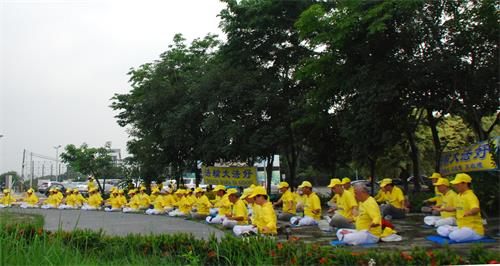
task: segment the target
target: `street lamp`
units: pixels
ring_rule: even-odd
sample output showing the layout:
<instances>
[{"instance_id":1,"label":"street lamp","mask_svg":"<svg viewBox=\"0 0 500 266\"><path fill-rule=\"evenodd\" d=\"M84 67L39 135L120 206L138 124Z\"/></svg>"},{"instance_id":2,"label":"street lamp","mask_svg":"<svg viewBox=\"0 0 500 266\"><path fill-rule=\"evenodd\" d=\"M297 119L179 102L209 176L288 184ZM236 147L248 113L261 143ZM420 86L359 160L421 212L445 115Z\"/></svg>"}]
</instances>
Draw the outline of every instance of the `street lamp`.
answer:
<instances>
[{"instance_id":1,"label":"street lamp","mask_svg":"<svg viewBox=\"0 0 500 266\"><path fill-rule=\"evenodd\" d=\"M58 149L62 146L60 145L52 147L55 149L56 149L56 181L60 181L58 179L59 175L58 166L59 160L58 153Z\"/></svg>"}]
</instances>

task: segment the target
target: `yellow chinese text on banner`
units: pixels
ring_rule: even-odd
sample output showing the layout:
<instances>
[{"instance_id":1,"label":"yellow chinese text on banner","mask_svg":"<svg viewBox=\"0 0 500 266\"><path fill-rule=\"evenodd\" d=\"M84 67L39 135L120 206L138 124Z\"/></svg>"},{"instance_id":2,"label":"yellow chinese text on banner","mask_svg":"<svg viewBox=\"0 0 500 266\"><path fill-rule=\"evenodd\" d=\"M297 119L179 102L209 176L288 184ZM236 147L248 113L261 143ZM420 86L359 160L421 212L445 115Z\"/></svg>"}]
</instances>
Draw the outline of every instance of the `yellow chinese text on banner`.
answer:
<instances>
[{"instance_id":1,"label":"yellow chinese text on banner","mask_svg":"<svg viewBox=\"0 0 500 266\"><path fill-rule=\"evenodd\" d=\"M493 157L493 152L490 147L489 141L485 141L457 150L443 153L441 157L440 168L440 173L444 175L449 175L462 172L487 171L498 170L498 168ZM493 139L494 144L497 148L500 138Z\"/></svg>"},{"instance_id":2,"label":"yellow chinese text on banner","mask_svg":"<svg viewBox=\"0 0 500 266\"><path fill-rule=\"evenodd\" d=\"M202 167L202 172L204 183L214 185L237 186L247 187L253 184L256 185L257 183L257 167Z\"/></svg>"}]
</instances>

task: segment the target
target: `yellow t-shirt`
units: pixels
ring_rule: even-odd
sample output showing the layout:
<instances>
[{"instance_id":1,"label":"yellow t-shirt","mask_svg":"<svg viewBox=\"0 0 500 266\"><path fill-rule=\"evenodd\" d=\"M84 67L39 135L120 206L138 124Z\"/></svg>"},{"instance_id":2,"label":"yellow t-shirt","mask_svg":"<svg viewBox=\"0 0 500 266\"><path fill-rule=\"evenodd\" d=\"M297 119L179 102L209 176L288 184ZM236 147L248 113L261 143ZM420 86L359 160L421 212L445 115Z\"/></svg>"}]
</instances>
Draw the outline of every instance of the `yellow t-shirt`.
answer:
<instances>
[{"instance_id":1,"label":"yellow t-shirt","mask_svg":"<svg viewBox=\"0 0 500 266\"><path fill-rule=\"evenodd\" d=\"M441 206L443 202L443 194L439 192L439 191L437 187L438 186L434 186L435 194L435 196L431 198L427 199L427 201L431 202L435 202L436 207L437 206Z\"/></svg>"},{"instance_id":2,"label":"yellow t-shirt","mask_svg":"<svg viewBox=\"0 0 500 266\"><path fill-rule=\"evenodd\" d=\"M375 236L380 237L382 232L381 225L380 227L381 222L381 218L380 209L377 203L373 197L369 197L363 202L359 202L359 214L355 220L355 226L356 230L367 230ZM370 227L371 224L379 224L379 226L371 228Z\"/></svg>"},{"instance_id":3,"label":"yellow t-shirt","mask_svg":"<svg viewBox=\"0 0 500 266\"><path fill-rule=\"evenodd\" d=\"M296 203L299 204L303 204L304 202L304 195L301 195L296 192L293 192L293 194L295 198Z\"/></svg>"},{"instance_id":4,"label":"yellow t-shirt","mask_svg":"<svg viewBox=\"0 0 500 266\"><path fill-rule=\"evenodd\" d=\"M46 200L44 204L51 205L55 207L57 207L61 202L61 201L57 195L58 194L51 194Z\"/></svg>"},{"instance_id":5,"label":"yellow t-shirt","mask_svg":"<svg viewBox=\"0 0 500 266\"><path fill-rule=\"evenodd\" d=\"M78 206L82 206L84 202L85 204L87 201L83 196L82 194L77 194L76 197L76 202Z\"/></svg>"},{"instance_id":6,"label":"yellow t-shirt","mask_svg":"<svg viewBox=\"0 0 500 266\"><path fill-rule=\"evenodd\" d=\"M456 207L457 195L454 191L450 189L445 195L441 194L442 195L441 200L441 206L444 207ZM445 211L441 211L440 213L442 218L455 217L456 217L456 211L451 212Z\"/></svg>"},{"instance_id":7,"label":"yellow t-shirt","mask_svg":"<svg viewBox=\"0 0 500 266\"><path fill-rule=\"evenodd\" d=\"M258 220L259 213L261 209L261 206L257 204L253 203L254 204L250 204L251 210L252 208L252 212L251 219L253 225L254 223L254 222L257 218Z\"/></svg>"},{"instance_id":8,"label":"yellow t-shirt","mask_svg":"<svg viewBox=\"0 0 500 266\"><path fill-rule=\"evenodd\" d=\"M33 193L29 196L27 195L25 199L23 201L28 204L33 205L38 204L39 200L39 198Z\"/></svg>"},{"instance_id":9,"label":"yellow t-shirt","mask_svg":"<svg viewBox=\"0 0 500 266\"><path fill-rule=\"evenodd\" d=\"M337 201L337 209L339 214L346 218L348 218L352 219L353 215L352 211L353 207L357 207L358 205L355 199L353 194L348 190L344 190L341 196L340 194Z\"/></svg>"},{"instance_id":10,"label":"yellow t-shirt","mask_svg":"<svg viewBox=\"0 0 500 266\"><path fill-rule=\"evenodd\" d=\"M164 196L163 197L163 206L166 207L171 208L175 206L176 206L176 199L173 194L168 194Z\"/></svg>"},{"instance_id":11,"label":"yellow t-shirt","mask_svg":"<svg viewBox=\"0 0 500 266\"><path fill-rule=\"evenodd\" d=\"M283 205L282 210L285 213L296 214L296 196L289 190L288 190L284 192L280 199L281 200Z\"/></svg>"},{"instance_id":12,"label":"yellow t-shirt","mask_svg":"<svg viewBox=\"0 0 500 266\"><path fill-rule=\"evenodd\" d=\"M209 215L212 204L211 203L206 195L202 195L201 197L197 198L195 204L194 204L197 210L197 213L203 215Z\"/></svg>"},{"instance_id":13,"label":"yellow t-shirt","mask_svg":"<svg viewBox=\"0 0 500 266\"><path fill-rule=\"evenodd\" d=\"M163 195L157 195L152 203L154 207L155 210L163 211L164 209L164 202Z\"/></svg>"},{"instance_id":14,"label":"yellow t-shirt","mask_svg":"<svg viewBox=\"0 0 500 266\"><path fill-rule=\"evenodd\" d=\"M316 220L320 220L321 216L321 203L319 197L315 194L317 193L312 192L309 196L305 196L304 207L304 215L312 218ZM319 210L319 214L314 214L312 211L315 210Z\"/></svg>"},{"instance_id":15,"label":"yellow t-shirt","mask_svg":"<svg viewBox=\"0 0 500 266\"><path fill-rule=\"evenodd\" d=\"M263 227L267 226L269 229L269 234L277 234L277 219L273 206L270 202L267 202L261 206L260 207L258 211L258 215L255 220L254 218L253 224L258 228L259 233L263 234Z\"/></svg>"},{"instance_id":16,"label":"yellow t-shirt","mask_svg":"<svg viewBox=\"0 0 500 266\"><path fill-rule=\"evenodd\" d=\"M8 195L4 195L0 200L0 204L6 205L10 205L14 202L15 202L14 196L13 198L9 193Z\"/></svg>"},{"instance_id":17,"label":"yellow t-shirt","mask_svg":"<svg viewBox=\"0 0 500 266\"><path fill-rule=\"evenodd\" d=\"M139 200L139 204L140 208L148 208L151 203L149 196L145 193L143 194L139 193L138 196Z\"/></svg>"},{"instance_id":18,"label":"yellow t-shirt","mask_svg":"<svg viewBox=\"0 0 500 266\"><path fill-rule=\"evenodd\" d=\"M186 197L181 197L177 203L177 205L179 209L179 211L185 214L189 214L191 210L191 204L188 198Z\"/></svg>"},{"instance_id":19,"label":"yellow t-shirt","mask_svg":"<svg viewBox=\"0 0 500 266\"><path fill-rule=\"evenodd\" d=\"M154 204L154 203L159 195L157 194L152 193L149 197L150 198L150 202Z\"/></svg>"},{"instance_id":20,"label":"yellow t-shirt","mask_svg":"<svg viewBox=\"0 0 500 266\"><path fill-rule=\"evenodd\" d=\"M138 195L139 194L135 194L135 195L131 197L129 201L128 206L133 209L139 209L140 203L140 199Z\"/></svg>"},{"instance_id":21,"label":"yellow t-shirt","mask_svg":"<svg viewBox=\"0 0 500 266\"><path fill-rule=\"evenodd\" d=\"M397 208L403 208L403 203L405 199L402 191L399 187L395 186L394 186L391 192L385 192L385 200L390 204Z\"/></svg>"},{"instance_id":22,"label":"yellow t-shirt","mask_svg":"<svg viewBox=\"0 0 500 266\"><path fill-rule=\"evenodd\" d=\"M228 196L229 195L225 194L220 201L216 204L215 205L216 208L219 208L219 210L218 214L222 216L224 216L231 213L231 209L232 203L229 201Z\"/></svg>"},{"instance_id":23,"label":"yellow t-shirt","mask_svg":"<svg viewBox=\"0 0 500 266\"><path fill-rule=\"evenodd\" d=\"M119 196L115 197L114 197L109 200L111 207L111 208L115 209L119 209L123 207L123 199Z\"/></svg>"},{"instance_id":24,"label":"yellow t-shirt","mask_svg":"<svg viewBox=\"0 0 500 266\"><path fill-rule=\"evenodd\" d=\"M478 198L471 189L470 189L460 194L458 194L456 204L456 211L457 225L459 228L466 227L470 228L480 235L484 235L484 228L482 222L481 214L479 211L476 215L468 216L464 217L464 213L469 211L474 208L480 208L480 204Z\"/></svg>"},{"instance_id":25,"label":"yellow t-shirt","mask_svg":"<svg viewBox=\"0 0 500 266\"><path fill-rule=\"evenodd\" d=\"M97 208L99 208L103 200L100 194L97 193L92 195L88 198L88 205Z\"/></svg>"},{"instance_id":26,"label":"yellow t-shirt","mask_svg":"<svg viewBox=\"0 0 500 266\"><path fill-rule=\"evenodd\" d=\"M386 197L384 191L381 189L380 189L377 194L376 196L375 194L374 200L375 198L376 202L381 203L386 201Z\"/></svg>"},{"instance_id":27,"label":"yellow t-shirt","mask_svg":"<svg viewBox=\"0 0 500 266\"><path fill-rule=\"evenodd\" d=\"M74 207L77 206L77 196L73 194L71 194L66 197L66 205Z\"/></svg>"},{"instance_id":28,"label":"yellow t-shirt","mask_svg":"<svg viewBox=\"0 0 500 266\"><path fill-rule=\"evenodd\" d=\"M248 224L248 211L246 206L244 202L240 199L238 199L232 206L232 210L231 212L233 217L242 217L245 219L242 221L237 221L237 224L240 225L244 225Z\"/></svg>"}]
</instances>

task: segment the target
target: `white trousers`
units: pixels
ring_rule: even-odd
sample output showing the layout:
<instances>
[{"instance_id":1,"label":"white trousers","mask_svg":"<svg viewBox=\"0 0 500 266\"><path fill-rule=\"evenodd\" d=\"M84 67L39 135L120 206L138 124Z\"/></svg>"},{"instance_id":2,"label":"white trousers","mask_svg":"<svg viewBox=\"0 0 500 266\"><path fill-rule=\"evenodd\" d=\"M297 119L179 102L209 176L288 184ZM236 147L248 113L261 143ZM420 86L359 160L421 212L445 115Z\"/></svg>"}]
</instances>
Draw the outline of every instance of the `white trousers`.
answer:
<instances>
[{"instance_id":1,"label":"white trousers","mask_svg":"<svg viewBox=\"0 0 500 266\"><path fill-rule=\"evenodd\" d=\"M317 225L318 223L314 218L307 216L302 217L298 216L295 216L290 219L290 223L295 224L299 226Z\"/></svg>"},{"instance_id":2,"label":"white trousers","mask_svg":"<svg viewBox=\"0 0 500 266\"><path fill-rule=\"evenodd\" d=\"M354 245L369 244L373 244L379 242L379 238L370 233L369 231L365 230L360 230L360 231L352 229L339 229L336 234L338 239L343 242L347 244Z\"/></svg>"},{"instance_id":3,"label":"white trousers","mask_svg":"<svg viewBox=\"0 0 500 266\"><path fill-rule=\"evenodd\" d=\"M106 207L104 210L104 211L109 212L118 212L123 210L120 208L116 208Z\"/></svg>"},{"instance_id":4,"label":"white trousers","mask_svg":"<svg viewBox=\"0 0 500 266\"><path fill-rule=\"evenodd\" d=\"M181 210L175 209L177 210L170 211L168 214L169 216L174 217L179 217L188 216L185 213L180 211Z\"/></svg>"},{"instance_id":5,"label":"white trousers","mask_svg":"<svg viewBox=\"0 0 500 266\"><path fill-rule=\"evenodd\" d=\"M78 209L78 207L74 206L67 205L63 204L64 205L61 205L57 208L60 209Z\"/></svg>"},{"instance_id":6,"label":"white trousers","mask_svg":"<svg viewBox=\"0 0 500 266\"><path fill-rule=\"evenodd\" d=\"M222 224L224 228L232 229L237 225L237 221L228 219L224 219L226 220L223 220Z\"/></svg>"},{"instance_id":7,"label":"white trousers","mask_svg":"<svg viewBox=\"0 0 500 266\"><path fill-rule=\"evenodd\" d=\"M484 237L478 234L473 230L471 228L465 227L458 228L457 226L444 225L437 228L437 233L443 237L447 237L454 241L459 242L461 242L473 240L477 240L482 238Z\"/></svg>"},{"instance_id":8,"label":"white trousers","mask_svg":"<svg viewBox=\"0 0 500 266\"><path fill-rule=\"evenodd\" d=\"M47 204L46 205L42 205L41 208L44 209L55 209L58 207L53 205Z\"/></svg>"},{"instance_id":9,"label":"white trousers","mask_svg":"<svg viewBox=\"0 0 500 266\"><path fill-rule=\"evenodd\" d=\"M135 213L140 212L140 210L135 208L126 207L122 209L122 212L127 213Z\"/></svg>"},{"instance_id":10,"label":"white trousers","mask_svg":"<svg viewBox=\"0 0 500 266\"><path fill-rule=\"evenodd\" d=\"M158 210L153 208L154 209L150 209L146 210L145 214L146 213L148 215L158 215L163 214L166 212L162 210Z\"/></svg>"},{"instance_id":11,"label":"white trousers","mask_svg":"<svg viewBox=\"0 0 500 266\"><path fill-rule=\"evenodd\" d=\"M29 208L36 208L40 207L38 205L28 204L24 202L22 204L21 202L20 208L26 209Z\"/></svg>"},{"instance_id":12,"label":"white trousers","mask_svg":"<svg viewBox=\"0 0 500 266\"><path fill-rule=\"evenodd\" d=\"M211 216L206 217L206 222L212 224L222 224L225 219L226 219L225 214L224 216L218 215L212 218Z\"/></svg>"},{"instance_id":13,"label":"white trousers","mask_svg":"<svg viewBox=\"0 0 500 266\"><path fill-rule=\"evenodd\" d=\"M241 235L244 233L251 232L258 233L258 228L252 225L236 225L235 227L234 225L233 231L236 236L240 236Z\"/></svg>"},{"instance_id":14,"label":"white trousers","mask_svg":"<svg viewBox=\"0 0 500 266\"><path fill-rule=\"evenodd\" d=\"M0 208L6 208L11 207L10 203L9 205L0 204Z\"/></svg>"},{"instance_id":15,"label":"white trousers","mask_svg":"<svg viewBox=\"0 0 500 266\"><path fill-rule=\"evenodd\" d=\"M426 225L438 227L444 225L456 225L456 220L454 217L442 218L439 216L425 216L424 218L424 222Z\"/></svg>"},{"instance_id":16,"label":"white trousers","mask_svg":"<svg viewBox=\"0 0 500 266\"><path fill-rule=\"evenodd\" d=\"M81 210L87 211L98 210L98 208L96 207L91 206L87 204L84 204L81 208Z\"/></svg>"}]
</instances>

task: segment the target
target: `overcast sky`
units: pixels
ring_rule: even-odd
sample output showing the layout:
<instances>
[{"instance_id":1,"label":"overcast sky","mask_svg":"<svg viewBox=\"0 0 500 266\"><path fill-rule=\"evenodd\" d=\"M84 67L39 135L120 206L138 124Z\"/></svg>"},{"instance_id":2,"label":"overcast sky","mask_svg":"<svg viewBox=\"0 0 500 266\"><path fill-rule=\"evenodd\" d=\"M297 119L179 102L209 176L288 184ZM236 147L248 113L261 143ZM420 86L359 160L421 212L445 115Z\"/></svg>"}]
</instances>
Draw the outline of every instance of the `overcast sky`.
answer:
<instances>
[{"instance_id":1,"label":"overcast sky","mask_svg":"<svg viewBox=\"0 0 500 266\"><path fill-rule=\"evenodd\" d=\"M114 148L122 148L122 154L126 149L127 134L124 129L118 126L114 117L115 112L109 108L110 100L114 93L125 93L130 89L126 73L131 68L157 59L160 53L166 50L175 33L182 33L189 40L211 33L222 34L218 27L220 21L217 15L224 5L217 0L135 1L44 1L0 0L0 135L4 135L0 140L0 173L12 170L21 171L23 149L55 158L54 146L72 144L79 145L84 142L92 146L103 146L106 141L111 141Z\"/></svg>"}]
</instances>

